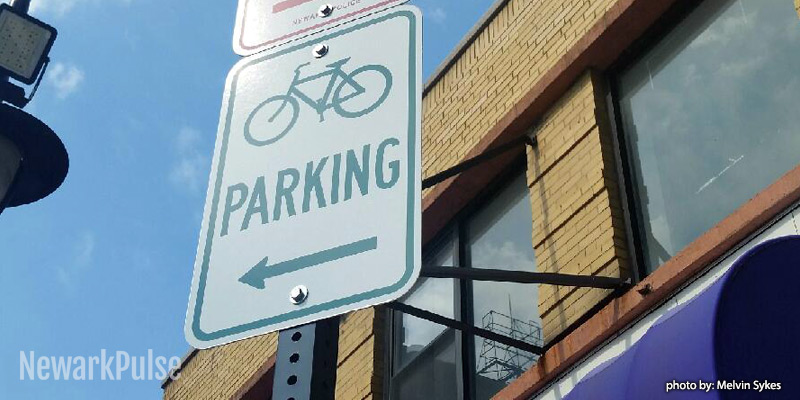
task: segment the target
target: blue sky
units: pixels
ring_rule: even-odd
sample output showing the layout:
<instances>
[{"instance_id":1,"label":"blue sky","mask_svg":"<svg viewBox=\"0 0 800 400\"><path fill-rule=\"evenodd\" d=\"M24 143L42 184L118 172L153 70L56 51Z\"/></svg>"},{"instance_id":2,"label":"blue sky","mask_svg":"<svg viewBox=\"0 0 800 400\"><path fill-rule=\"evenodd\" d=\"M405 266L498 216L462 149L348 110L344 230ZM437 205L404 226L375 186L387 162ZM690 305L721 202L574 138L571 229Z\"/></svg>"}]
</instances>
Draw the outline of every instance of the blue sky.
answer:
<instances>
[{"instance_id":1,"label":"blue sky","mask_svg":"<svg viewBox=\"0 0 800 400\"><path fill-rule=\"evenodd\" d=\"M157 356L183 356L189 348L183 337L183 325L224 81L228 71L239 58L230 49L236 2L203 2L183 0L32 0L31 14L57 27L60 33L51 54L52 62L36 99L25 109L50 125L60 135L70 154L71 168L65 184L51 196L35 204L7 210L0 217L0 397L12 399L136 399L161 397L159 381L119 381L20 381L19 351L34 351L37 356L97 356L102 348L112 352L123 350L137 357L152 349ZM412 0L425 14L424 71L427 78L490 6L493 0Z\"/></svg>"}]
</instances>

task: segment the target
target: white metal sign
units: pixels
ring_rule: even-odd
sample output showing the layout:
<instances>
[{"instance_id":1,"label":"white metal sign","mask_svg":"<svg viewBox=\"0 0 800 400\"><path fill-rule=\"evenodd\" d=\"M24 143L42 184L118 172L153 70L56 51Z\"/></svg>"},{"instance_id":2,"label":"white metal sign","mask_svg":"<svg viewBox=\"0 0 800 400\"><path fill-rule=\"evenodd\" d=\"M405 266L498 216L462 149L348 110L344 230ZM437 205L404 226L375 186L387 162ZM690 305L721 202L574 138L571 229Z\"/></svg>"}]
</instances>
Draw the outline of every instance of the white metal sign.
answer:
<instances>
[{"instance_id":1,"label":"white metal sign","mask_svg":"<svg viewBox=\"0 0 800 400\"><path fill-rule=\"evenodd\" d=\"M421 43L421 15L416 8L403 6L363 19L294 44L243 59L232 69L227 80L186 322L186 337L195 348L205 348L326 318L395 299L407 292L418 278L420 264L420 217L421 165L420 161Z\"/></svg>"},{"instance_id":2,"label":"white metal sign","mask_svg":"<svg viewBox=\"0 0 800 400\"><path fill-rule=\"evenodd\" d=\"M408 0L239 0L233 42L234 51L240 55L247 56L274 47L364 16L368 14L401 4Z\"/></svg>"}]
</instances>

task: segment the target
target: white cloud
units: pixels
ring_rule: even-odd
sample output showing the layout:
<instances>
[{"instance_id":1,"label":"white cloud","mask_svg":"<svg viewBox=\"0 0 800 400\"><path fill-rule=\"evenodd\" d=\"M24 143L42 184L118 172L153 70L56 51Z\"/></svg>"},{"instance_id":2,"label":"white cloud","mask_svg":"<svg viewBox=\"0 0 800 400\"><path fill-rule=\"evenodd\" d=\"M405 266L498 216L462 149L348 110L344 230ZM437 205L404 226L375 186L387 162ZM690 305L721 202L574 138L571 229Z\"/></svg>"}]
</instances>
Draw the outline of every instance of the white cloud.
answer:
<instances>
[{"instance_id":1,"label":"white cloud","mask_svg":"<svg viewBox=\"0 0 800 400\"><path fill-rule=\"evenodd\" d=\"M71 10L77 4L83 2L80 0L35 0L31 2L30 13L38 15L45 13L50 13L58 16L62 16Z\"/></svg>"},{"instance_id":2,"label":"white cloud","mask_svg":"<svg viewBox=\"0 0 800 400\"><path fill-rule=\"evenodd\" d=\"M426 21L432 21L437 24L443 25L448 16L445 8L441 6L442 1L438 0L414 0L414 4L420 8Z\"/></svg>"},{"instance_id":3,"label":"white cloud","mask_svg":"<svg viewBox=\"0 0 800 400\"><path fill-rule=\"evenodd\" d=\"M201 135L199 131L190 127L184 126L180 130L175 140L175 151L177 155L177 161L173 166L168 177L172 183L195 193L199 191L202 186L207 175L207 170L209 166L209 158L201 152L199 147L201 140Z\"/></svg>"},{"instance_id":4,"label":"white cloud","mask_svg":"<svg viewBox=\"0 0 800 400\"><path fill-rule=\"evenodd\" d=\"M741 60L735 60L728 63L724 63L720 65L719 72L727 77L735 79L741 79L752 74L757 71L763 68L768 61L767 57L763 55L759 55L755 57L744 58Z\"/></svg>"},{"instance_id":5,"label":"white cloud","mask_svg":"<svg viewBox=\"0 0 800 400\"><path fill-rule=\"evenodd\" d=\"M62 17L77 7L81 6L98 4L103 3L108 3L111 1L105 0L32 0L29 13L36 16L47 15L58 17ZM115 0L115 3L130 4L132 0Z\"/></svg>"},{"instance_id":6,"label":"white cloud","mask_svg":"<svg viewBox=\"0 0 800 400\"><path fill-rule=\"evenodd\" d=\"M447 18L447 14L445 10L441 7L436 7L426 13L425 16L430 20L438 24L443 24Z\"/></svg>"},{"instance_id":7,"label":"white cloud","mask_svg":"<svg viewBox=\"0 0 800 400\"><path fill-rule=\"evenodd\" d=\"M88 2L87 0L32 0L30 6L29 13L36 16L46 13L60 17L67 13L78 4ZM2 0L0 3L10 4L11 0Z\"/></svg>"},{"instance_id":8,"label":"white cloud","mask_svg":"<svg viewBox=\"0 0 800 400\"><path fill-rule=\"evenodd\" d=\"M81 69L74 65L68 65L57 61L46 73L48 84L52 86L56 91L56 96L60 99L64 99L76 91L83 82L85 77L84 73Z\"/></svg>"},{"instance_id":9,"label":"white cloud","mask_svg":"<svg viewBox=\"0 0 800 400\"><path fill-rule=\"evenodd\" d=\"M95 233L88 231L78 236L76 241L73 245L73 252L72 263L69 265L63 265L57 268L57 275L60 282L64 287L70 290L74 290L76 280L90 267L93 262L96 244Z\"/></svg>"},{"instance_id":10,"label":"white cloud","mask_svg":"<svg viewBox=\"0 0 800 400\"><path fill-rule=\"evenodd\" d=\"M95 247L95 237L93 233L89 232L85 232L79 239L79 240L75 247L75 264L82 268L88 267L93 258Z\"/></svg>"},{"instance_id":11,"label":"white cloud","mask_svg":"<svg viewBox=\"0 0 800 400\"><path fill-rule=\"evenodd\" d=\"M532 259L533 251L529 248L521 248L519 243L509 241L499 242L483 241L478 243L477 247L473 252L473 263L476 268L510 268L514 270L521 270L534 266L536 262Z\"/></svg>"},{"instance_id":12,"label":"white cloud","mask_svg":"<svg viewBox=\"0 0 800 400\"><path fill-rule=\"evenodd\" d=\"M700 48L706 46L723 46L734 41L739 41L741 37L748 34L746 29L749 22L748 16L742 7L741 14L738 11L734 12L728 12L715 24L709 27L705 30L695 39L689 45L690 48ZM754 10L751 18L758 17Z\"/></svg>"}]
</instances>

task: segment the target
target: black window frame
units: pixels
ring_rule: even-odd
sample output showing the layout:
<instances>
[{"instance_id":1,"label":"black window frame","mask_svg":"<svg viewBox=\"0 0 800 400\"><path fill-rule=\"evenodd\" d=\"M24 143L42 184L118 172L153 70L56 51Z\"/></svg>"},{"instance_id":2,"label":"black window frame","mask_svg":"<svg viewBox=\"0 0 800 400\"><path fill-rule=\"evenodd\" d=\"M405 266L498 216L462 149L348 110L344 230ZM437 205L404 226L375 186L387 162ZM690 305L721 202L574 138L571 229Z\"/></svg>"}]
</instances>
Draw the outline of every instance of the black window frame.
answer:
<instances>
[{"instance_id":1,"label":"black window frame","mask_svg":"<svg viewBox=\"0 0 800 400\"><path fill-rule=\"evenodd\" d=\"M447 334L451 333L455 335L456 366L457 376L458 398L466 398L464 394L463 349L462 342L465 336L462 332L448 327L422 349L417 356L395 371L395 350L397 334L395 321L401 313L387 308L386 344L385 361L385 391L386 398L392 399L393 393L392 386L394 378L408 372L409 368L421 362L423 353L430 351L442 344ZM441 245L452 242L453 254L453 268L461 268L460 253L461 243L460 234L451 224L432 240L423 250L423 265L432 258L433 252L440 249ZM454 319L461 320L463 313L463 307L462 286L458 280L454 280L454 293L453 305ZM431 278L420 278L421 280Z\"/></svg>"},{"instance_id":2,"label":"black window frame","mask_svg":"<svg viewBox=\"0 0 800 400\"><path fill-rule=\"evenodd\" d=\"M527 174L527 156L524 152L519 155L482 191L470 201L436 237L423 247L423 264L438 247L452 239L454 251L454 268L472 268L469 255L468 230L469 221L498 195L503 190L522 174ZM474 400L476 396L476 387L473 381L473 370L476 364L475 343L475 336L455 330L457 383L459 389L458 398ZM387 399L394 400L392 386L394 376L400 375L420 357L410 361L398 371L394 371L395 322L397 311L386 308L386 324L384 368L384 393ZM474 316L472 311L473 297L473 285L469 279L455 280L454 301L454 318L461 321L473 321ZM420 354L436 345L450 329L447 329L422 350Z\"/></svg>"}]
</instances>

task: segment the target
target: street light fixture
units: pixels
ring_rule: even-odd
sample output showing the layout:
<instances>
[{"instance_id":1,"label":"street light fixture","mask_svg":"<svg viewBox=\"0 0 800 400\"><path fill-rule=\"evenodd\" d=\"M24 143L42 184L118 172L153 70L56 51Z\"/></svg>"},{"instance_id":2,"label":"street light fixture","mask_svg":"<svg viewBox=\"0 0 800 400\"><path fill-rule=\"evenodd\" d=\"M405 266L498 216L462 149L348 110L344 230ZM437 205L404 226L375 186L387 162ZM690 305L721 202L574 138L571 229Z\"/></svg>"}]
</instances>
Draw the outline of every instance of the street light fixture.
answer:
<instances>
[{"instance_id":1,"label":"street light fixture","mask_svg":"<svg viewBox=\"0 0 800 400\"><path fill-rule=\"evenodd\" d=\"M65 180L69 166L68 154L62 142L53 130L40 120L17 108L4 104L0 104L0 213L7 207L13 207L27 204L40 200L55 191Z\"/></svg>"},{"instance_id":2,"label":"street light fixture","mask_svg":"<svg viewBox=\"0 0 800 400\"><path fill-rule=\"evenodd\" d=\"M0 213L4 207L4 206L7 201L6 197L15 179L21 160L21 155L16 145L10 140L4 136L0 136Z\"/></svg>"},{"instance_id":3,"label":"street light fixture","mask_svg":"<svg viewBox=\"0 0 800 400\"><path fill-rule=\"evenodd\" d=\"M36 81L43 66L48 58L48 54L57 35L56 29L7 4L0 4L0 73L4 73L28 85L32 84Z\"/></svg>"},{"instance_id":4,"label":"street light fixture","mask_svg":"<svg viewBox=\"0 0 800 400\"><path fill-rule=\"evenodd\" d=\"M0 214L6 208L30 203L41 199L52 193L64 182L69 166L68 154L62 142L53 130L40 120L22 110L28 103L38 87L49 59L48 54L57 35L56 29L26 14L31 0L13 0L11 5L0 4ZM24 89L11 83L9 76L27 85L37 82L30 97L26 97ZM13 107L3 102L11 103Z\"/></svg>"},{"instance_id":5,"label":"street light fixture","mask_svg":"<svg viewBox=\"0 0 800 400\"><path fill-rule=\"evenodd\" d=\"M0 100L8 102L18 107L23 108L28 104L36 92L49 62L48 54L57 35L56 29L49 25L26 14L31 0L13 0L11 4L0 4ZM26 97L24 89L9 82L8 76L28 85L36 82L30 97Z\"/></svg>"}]
</instances>

